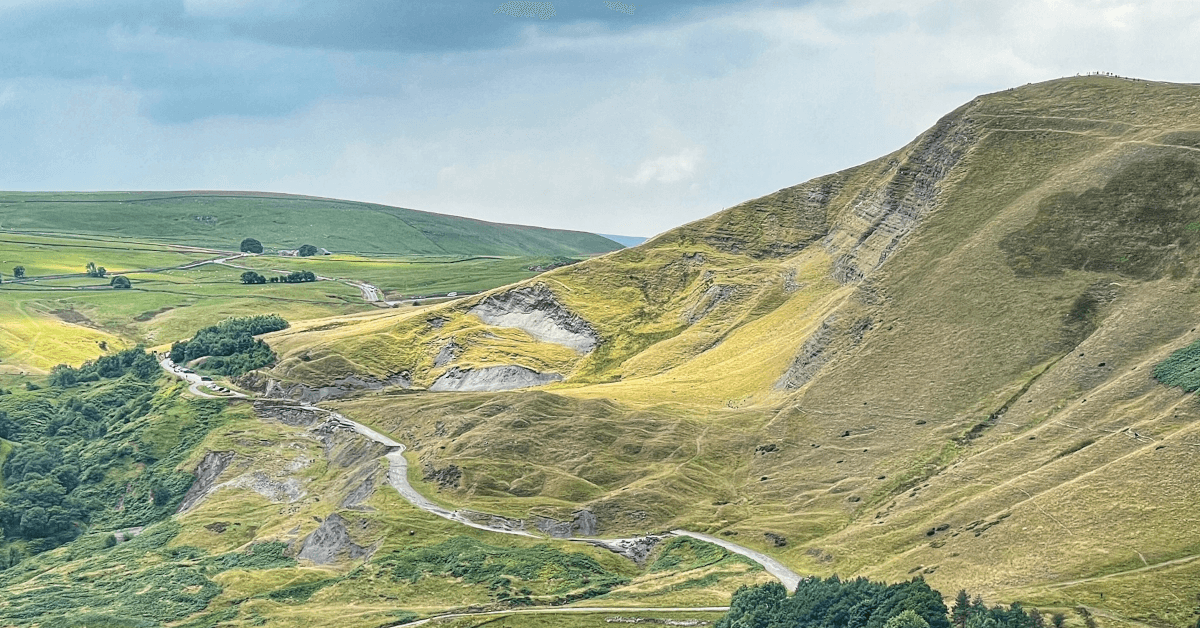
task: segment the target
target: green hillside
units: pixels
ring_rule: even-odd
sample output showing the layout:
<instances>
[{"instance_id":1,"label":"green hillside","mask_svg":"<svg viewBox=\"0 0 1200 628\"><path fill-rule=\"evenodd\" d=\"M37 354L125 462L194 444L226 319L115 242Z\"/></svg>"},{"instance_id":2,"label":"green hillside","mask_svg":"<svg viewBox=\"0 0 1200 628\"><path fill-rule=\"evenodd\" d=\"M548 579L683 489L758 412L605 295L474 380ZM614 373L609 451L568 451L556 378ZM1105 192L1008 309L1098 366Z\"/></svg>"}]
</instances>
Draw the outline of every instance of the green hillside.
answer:
<instances>
[{"instance_id":1,"label":"green hillside","mask_svg":"<svg viewBox=\"0 0 1200 628\"><path fill-rule=\"evenodd\" d=\"M681 526L721 534L774 555L801 573L861 575L897 582L918 573L944 593L966 588L991 603L1021 601L1047 608L1084 608L1103 625L1191 626L1200 584L1195 450L1200 442L1200 410L1193 396L1166 384L1186 385L1187 354L1172 354L1195 343L1200 304L1200 86L1082 76L1046 82L979 97L954 111L906 147L872 162L767 195L658 236L646 244L422 313L385 313L334 327L298 326L267 338L282 360L247 384L333 386L338 378L410 373L415 386L439 388L468 372L517 366L562 378L543 390L366 395L340 404L346 414L413 441L412 458L431 469L458 468L457 486L425 485L447 504L515 516L587 508L598 515L602 534L625 534Z\"/></svg>"},{"instance_id":2,"label":"green hillside","mask_svg":"<svg viewBox=\"0 0 1200 628\"><path fill-rule=\"evenodd\" d=\"M382 205L302 196L248 192L189 191L185 192L0 193L0 226L8 230L113 236L235 250L243 238L254 237L271 249L295 249L306 243L338 252L413 255L495 255L510 256L589 255L617 250L622 246L596 234L489 222Z\"/></svg>"},{"instance_id":3,"label":"green hillside","mask_svg":"<svg viewBox=\"0 0 1200 628\"><path fill-rule=\"evenodd\" d=\"M466 614L427 626L566 626L717 621L711 607L736 606L720 625L763 625L812 610L836 625L900 626L870 609L907 604L885 591L916 590L929 625L943 625L934 590L982 596L977 613L1006 616L995 604L1037 606L1044 627L1194 627L1200 598L1199 406L1194 396L1200 305L1200 86L1079 76L974 98L893 154L744 203L629 248L434 306L368 309L322 287L352 287L332 280L307 284L307 297L278 282L240 301L244 309L287 298L290 328L263 336L279 360L227 383L257 399L194 402L186 388L165 374L153 381L144 358L125 375L48 390L16 388L0 399L6 425L3 553L10 567L0 572L0 626L385 626L448 613ZM37 312L57 312L52 295L15 302L29 320L5 338L6 351L85 356L122 313L149 310L129 333L180 337L187 325L225 312L241 264L267 271L275 257L260 256L184 278L148 272L134 280L179 282L192 299L164 311L71 295L98 329L82 326L67 344ZM658 539L669 530L685 530L765 554L804 576L803 593L784 603L782 587L738 588L773 581L778 571L688 536ZM338 256L294 266L351 278L359 265L397 289L413 259L388 262ZM660 541L633 558L563 535ZM30 241L15 250L43 273L59 267ZM156 250L136 253L149 265L195 254ZM401 498L395 482L405 477L431 506ZM403 451L346 424L348 418L406 445ZM39 500L63 505L43 519L25 513ZM819 604L819 594L843 589L840 606ZM531 533L529 537L482 530L464 522ZM448 276L434 272L421 279L442 287ZM95 254L75 249L67 267ZM116 543L135 523L142 535ZM123 406L116 389L139 395ZM166 308L182 295L160 294Z\"/></svg>"}]
</instances>

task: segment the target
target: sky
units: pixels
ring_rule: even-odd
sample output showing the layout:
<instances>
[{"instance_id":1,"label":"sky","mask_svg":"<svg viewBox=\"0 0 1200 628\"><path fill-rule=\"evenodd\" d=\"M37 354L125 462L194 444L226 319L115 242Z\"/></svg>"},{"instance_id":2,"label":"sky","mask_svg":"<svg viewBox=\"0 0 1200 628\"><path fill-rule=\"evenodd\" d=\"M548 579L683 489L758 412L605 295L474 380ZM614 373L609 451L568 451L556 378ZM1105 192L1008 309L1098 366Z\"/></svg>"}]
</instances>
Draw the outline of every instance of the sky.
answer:
<instances>
[{"instance_id":1,"label":"sky","mask_svg":"<svg viewBox=\"0 0 1200 628\"><path fill-rule=\"evenodd\" d=\"M0 190L258 190L367 201L496 221L647 237L739 203L895 151L957 106L985 92L1091 71L1178 82L1200 82L1200 3L1193 0L663 0L520 2L497 0L0 0Z\"/></svg>"}]
</instances>

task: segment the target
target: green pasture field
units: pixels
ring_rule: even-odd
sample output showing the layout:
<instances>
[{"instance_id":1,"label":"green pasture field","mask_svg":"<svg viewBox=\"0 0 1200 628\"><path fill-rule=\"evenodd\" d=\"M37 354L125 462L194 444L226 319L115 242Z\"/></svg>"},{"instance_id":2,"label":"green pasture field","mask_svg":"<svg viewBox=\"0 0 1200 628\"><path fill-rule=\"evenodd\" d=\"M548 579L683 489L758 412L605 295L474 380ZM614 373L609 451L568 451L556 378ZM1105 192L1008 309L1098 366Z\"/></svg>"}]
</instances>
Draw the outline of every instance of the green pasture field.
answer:
<instances>
[{"instance_id":1,"label":"green pasture field","mask_svg":"<svg viewBox=\"0 0 1200 628\"><path fill-rule=\"evenodd\" d=\"M0 226L8 230L134 237L140 239L236 250L243 238L254 237L270 249L294 249L305 243L335 251L394 254L453 255L573 255L601 253L622 248L619 244L595 234L488 222L382 205L330 199L249 192L156 192L40 193L0 192Z\"/></svg>"},{"instance_id":2,"label":"green pasture field","mask_svg":"<svg viewBox=\"0 0 1200 628\"><path fill-rule=\"evenodd\" d=\"M190 337L197 330L230 317L275 313L292 322L371 311L380 307L365 302L359 289L345 281L366 281L383 290L387 298L453 292L477 292L535 276L527 267L550 262L549 257L513 258L450 256L423 258L364 257L347 255L295 258L263 255L233 259L227 264L203 264L186 268L176 267L227 256L227 252L122 239L82 236L48 236L0 232L0 385L8 386L44 375L56 364L76 365L110 351L142 344L155 347ZM275 283L244 285L239 278L248 267L272 277L271 269L284 271L307 270L337 280L295 284ZM108 285L115 274L125 275L133 284L130 290L114 290ZM88 261L109 270L108 278L87 277L84 273ZM26 279L14 281L14 266L24 266Z\"/></svg>"},{"instance_id":3,"label":"green pasture field","mask_svg":"<svg viewBox=\"0 0 1200 628\"><path fill-rule=\"evenodd\" d=\"M551 262L550 257L466 257L384 258L340 255L303 258L263 256L233 260L232 264L252 268L269 277L269 270L308 270L324 277L365 281L382 290L389 299L405 296L421 296L454 292L466 293L482 291L520 281L540 274L527 269Z\"/></svg>"}]
</instances>

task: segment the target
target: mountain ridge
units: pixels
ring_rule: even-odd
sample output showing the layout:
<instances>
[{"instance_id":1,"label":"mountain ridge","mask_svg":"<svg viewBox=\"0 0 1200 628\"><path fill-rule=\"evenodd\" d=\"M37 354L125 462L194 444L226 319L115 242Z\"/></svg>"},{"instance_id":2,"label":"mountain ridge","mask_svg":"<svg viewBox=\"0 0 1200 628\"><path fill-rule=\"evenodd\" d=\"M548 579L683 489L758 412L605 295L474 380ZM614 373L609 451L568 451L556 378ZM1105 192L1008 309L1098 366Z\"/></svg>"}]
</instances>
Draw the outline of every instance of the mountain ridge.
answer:
<instances>
[{"instance_id":1,"label":"mountain ridge","mask_svg":"<svg viewBox=\"0 0 1200 628\"><path fill-rule=\"evenodd\" d=\"M527 280L552 292L563 310L595 327L601 340L588 354L564 353L514 327L491 327L466 312L487 295L445 305L433 313L387 315L335 333L288 330L269 339L283 358L267 377L317 382L350 366L381 376L406 368L420 386L446 368L470 369L508 363L565 377L546 389L571 408L593 398L617 404L615 424L643 430L642 412L696 415L694 429L715 453L678 435L667 439L697 456L671 472L649 459L604 462L642 470L617 483L600 482L565 449L510 434L499 419L475 418L456 442L434 436L419 458L436 467L452 463L463 469L463 486L489 486L487 493L453 492L459 503L522 510L516 499L589 505L614 529L630 529L625 515L642 507L664 525L708 521L712 532L788 536L783 558L800 570L894 578L919 571L941 588L965 586L1006 600L1053 601L1074 586L1072 604L1119 580L1087 578L1195 554L1185 532L1196 518L1178 507L1200 497L1175 482L1193 468L1182 455L1195 438L1195 405L1149 377L1156 363L1195 338L1187 321L1200 311L1193 289L1200 265L1189 226L1200 222L1190 169L1200 137L1200 88L1105 77L1061 79L981 96L955 110L907 146L882 158L761 197L657 236L643 245ZM517 439L525 452L557 471L601 487L573 496L545 483L533 489L499 474L500 463L516 463L516 450L474 455L483 442ZM345 405L391 429L427 430L443 402L365 397ZM1138 596L1107 597L1108 609L1179 623L1142 587ZM693 464L739 470L708 489L688 478ZM462 347L456 361L433 367L432 355L450 340ZM1170 488L1178 497L1172 507L1151 507L1152 487ZM1154 535L1134 544L1113 541L1147 525ZM1095 509L1117 502L1134 509L1115 517ZM507 392L472 399L516 400L535 393ZM1140 447L1124 428L1163 442ZM407 348L400 352L381 345L381 331ZM1053 570L1028 565L1015 552L1036 556ZM1112 493L1099 503L1083 496L1092 489ZM564 429L560 419L541 418L545 429ZM613 445L579 446L595 455ZM1160 576L1140 573L1144 588ZM1044 588L1059 580L1087 583Z\"/></svg>"}]
</instances>

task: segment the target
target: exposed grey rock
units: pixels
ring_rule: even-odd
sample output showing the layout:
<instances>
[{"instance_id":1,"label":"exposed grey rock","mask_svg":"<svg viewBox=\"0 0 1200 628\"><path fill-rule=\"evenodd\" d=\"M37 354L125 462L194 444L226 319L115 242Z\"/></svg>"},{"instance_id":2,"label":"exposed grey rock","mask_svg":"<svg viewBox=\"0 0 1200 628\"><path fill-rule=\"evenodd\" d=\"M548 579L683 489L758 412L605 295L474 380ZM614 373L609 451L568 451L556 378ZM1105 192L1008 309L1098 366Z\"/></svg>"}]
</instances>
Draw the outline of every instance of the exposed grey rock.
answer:
<instances>
[{"instance_id":1,"label":"exposed grey rock","mask_svg":"<svg viewBox=\"0 0 1200 628\"><path fill-rule=\"evenodd\" d=\"M194 473L196 479L185 495L176 513L186 512L194 507L213 489L217 479L224 471L235 456L234 451L208 452L197 466Z\"/></svg>"},{"instance_id":2,"label":"exposed grey rock","mask_svg":"<svg viewBox=\"0 0 1200 628\"><path fill-rule=\"evenodd\" d=\"M426 463L423 468L423 479L426 481L435 481L440 488L458 488L462 477L462 472L460 468L453 464L441 469L435 468L432 464Z\"/></svg>"},{"instance_id":3,"label":"exposed grey rock","mask_svg":"<svg viewBox=\"0 0 1200 628\"><path fill-rule=\"evenodd\" d=\"M588 539L584 542L609 550L630 559L642 567L656 546L669 535L649 535L623 539L601 540Z\"/></svg>"},{"instance_id":4,"label":"exposed grey rock","mask_svg":"<svg viewBox=\"0 0 1200 628\"><path fill-rule=\"evenodd\" d=\"M915 147L903 159L892 159L880 174L885 183L862 191L852 204L849 216L835 227L822 242L836 259L832 271L833 277L842 284L857 282L868 273L883 264L939 203L940 184L956 167L978 141L980 134L969 118L959 114L952 114L944 118L919 139Z\"/></svg>"},{"instance_id":5,"label":"exposed grey rock","mask_svg":"<svg viewBox=\"0 0 1200 628\"><path fill-rule=\"evenodd\" d=\"M598 521L595 515L590 510L582 510L575 513L574 524L574 528L581 534L587 536L591 536L596 534L598 530Z\"/></svg>"},{"instance_id":6,"label":"exposed grey rock","mask_svg":"<svg viewBox=\"0 0 1200 628\"><path fill-rule=\"evenodd\" d=\"M292 503L298 501L307 494L298 479L290 477L281 480L272 478L262 471L255 471L241 476L212 488L214 491L221 488L241 488L253 490L274 503Z\"/></svg>"},{"instance_id":7,"label":"exposed grey rock","mask_svg":"<svg viewBox=\"0 0 1200 628\"><path fill-rule=\"evenodd\" d=\"M406 389L411 388L411 376L407 371L390 376L383 380L378 380L351 375L335 380L331 386L311 387L302 383L286 384L274 379L268 379L263 393L264 397L272 399L291 399L307 403L315 403L328 399L334 399L347 396L362 390L376 390L396 386Z\"/></svg>"},{"instance_id":8,"label":"exposed grey rock","mask_svg":"<svg viewBox=\"0 0 1200 628\"><path fill-rule=\"evenodd\" d=\"M823 322L815 332L807 338L792 363L775 385L775 390L791 390L799 388L812 379L829 358L827 351L834 337L834 332L832 326L835 317L831 316Z\"/></svg>"},{"instance_id":9,"label":"exposed grey rock","mask_svg":"<svg viewBox=\"0 0 1200 628\"><path fill-rule=\"evenodd\" d=\"M774 389L779 390L792 390L800 388L814 377L821 368L840 352L851 349L860 344L867 332L873 328L874 323L871 318L861 318L847 328L843 325L839 327L837 315L830 315L821 325L805 342L789 367L776 383Z\"/></svg>"},{"instance_id":10,"label":"exposed grey rock","mask_svg":"<svg viewBox=\"0 0 1200 628\"><path fill-rule=\"evenodd\" d=\"M448 343L441 348L438 354L435 358L434 363L435 368L443 366L455 360L461 352L462 347L456 343L452 338Z\"/></svg>"},{"instance_id":11,"label":"exposed grey rock","mask_svg":"<svg viewBox=\"0 0 1200 628\"><path fill-rule=\"evenodd\" d=\"M686 310L681 316L683 321L693 325L723 302L735 294L736 290L735 286L716 284L709 287L696 303Z\"/></svg>"},{"instance_id":12,"label":"exposed grey rock","mask_svg":"<svg viewBox=\"0 0 1200 628\"><path fill-rule=\"evenodd\" d=\"M336 512L327 517L321 525L303 540L302 547L296 557L309 560L317 564L330 564L335 562L344 555L352 559L367 555L369 550L352 542L345 524L345 520Z\"/></svg>"},{"instance_id":13,"label":"exposed grey rock","mask_svg":"<svg viewBox=\"0 0 1200 628\"><path fill-rule=\"evenodd\" d=\"M452 367L442 375L429 387L429 391L499 391L533 387L563 380L560 374L552 372L541 373L525 367L516 365L506 365L462 370L457 367Z\"/></svg>"},{"instance_id":14,"label":"exposed grey rock","mask_svg":"<svg viewBox=\"0 0 1200 628\"><path fill-rule=\"evenodd\" d=\"M535 516L533 519L534 525L538 530L554 538L570 538L573 534L574 526L572 522L561 522L547 517Z\"/></svg>"},{"instance_id":15,"label":"exposed grey rock","mask_svg":"<svg viewBox=\"0 0 1200 628\"><path fill-rule=\"evenodd\" d=\"M600 340L599 335L589 322L569 311L558 301L552 291L544 283L531 286L525 286L497 295L487 297L468 312L478 317L486 324L520 329L541 341L563 345L582 353L587 353L593 350Z\"/></svg>"},{"instance_id":16,"label":"exposed grey rock","mask_svg":"<svg viewBox=\"0 0 1200 628\"><path fill-rule=\"evenodd\" d=\"M277 420L287 425L297 427L306 427L310 426L323 418L320 414L313 410L300 406L273 403L255 402L254 407L256 413L259 417Z\"/></svg>"},{"instance_id":17,"label":"exposed grey rock","mask_svg":"<svg viewBox=\"0 0 1200 628\"><path fill-rule=\"evenodd\" d=\"M475 523L499 530L518 530L522 531L526 529L526 521L522 519L514 519L488 513L463 509L454 512L458 515Z\"/></svg>"},{"instance_id":18,"label":"exposed grey rock","mask_svg":"<svg viewBox=\"0 0 1200 628\"><path fill-rule=\"evenodd\" d=\"M341 508L357 510L372 510L362 505L374 494L376 485L376 476L379 470L368 467L351 478L349 483L355 486L346 495L340 504Z\"/></svg>"}]
</instances>

